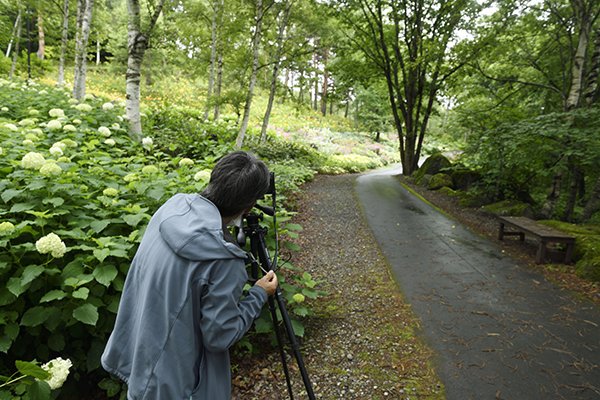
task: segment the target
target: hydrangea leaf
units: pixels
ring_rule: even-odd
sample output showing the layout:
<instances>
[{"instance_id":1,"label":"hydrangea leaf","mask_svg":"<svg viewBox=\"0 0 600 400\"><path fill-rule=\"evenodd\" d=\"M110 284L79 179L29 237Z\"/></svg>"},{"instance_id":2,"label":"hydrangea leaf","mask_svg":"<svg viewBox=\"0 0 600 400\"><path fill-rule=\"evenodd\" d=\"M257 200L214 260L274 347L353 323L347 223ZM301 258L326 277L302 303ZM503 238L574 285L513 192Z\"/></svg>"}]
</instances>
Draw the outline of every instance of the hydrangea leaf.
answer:
<instances>
[{"instance_id":1,"label":"hydrangea leaf","mask_svg":"<svg viewBox=\"0 0 600 400\"><path fill-rule=\"evenodd\" d=\"M93 274L94 278L101 284L107 287L109 286L111 282L115 279L118 274L116 267L112 265L102 265L95 268Z\"/></svg>"},{"instance_id":2,"label":"hydrangea leaf","mask_svg":"<svg viewBox=\"0 0 600 400\"><path fill-rule=\"evenodd\" d=\"M77 308L73 312L73 317L77 320L83 323L90 325L95 326L98 319L98 314L97 307L91 304L87 303Z\"/></svg>"}]
</instances>

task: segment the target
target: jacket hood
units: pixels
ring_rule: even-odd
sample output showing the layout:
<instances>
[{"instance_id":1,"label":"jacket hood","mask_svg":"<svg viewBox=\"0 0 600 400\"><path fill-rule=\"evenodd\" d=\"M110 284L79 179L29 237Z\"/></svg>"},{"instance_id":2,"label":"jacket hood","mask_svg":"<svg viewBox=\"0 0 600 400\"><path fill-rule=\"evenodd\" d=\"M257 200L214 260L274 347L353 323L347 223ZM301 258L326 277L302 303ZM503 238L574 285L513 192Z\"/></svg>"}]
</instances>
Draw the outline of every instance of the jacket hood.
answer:
<instances>
[{"instance_id":1,"label":"jacket hood","mask_svg":"<svg viewBox=\"0 0 600 400\"><path fill-rule=\"evenodd\" d=\"M177 194L166 202L162 207L159 229L162 238L178 256L195 261L200 261L221 259L246 258L246 253L234 243L229 242L224 239L222 221L221 216L216 206L209 200L197 194Z\"/></svg>"}]
</instances>

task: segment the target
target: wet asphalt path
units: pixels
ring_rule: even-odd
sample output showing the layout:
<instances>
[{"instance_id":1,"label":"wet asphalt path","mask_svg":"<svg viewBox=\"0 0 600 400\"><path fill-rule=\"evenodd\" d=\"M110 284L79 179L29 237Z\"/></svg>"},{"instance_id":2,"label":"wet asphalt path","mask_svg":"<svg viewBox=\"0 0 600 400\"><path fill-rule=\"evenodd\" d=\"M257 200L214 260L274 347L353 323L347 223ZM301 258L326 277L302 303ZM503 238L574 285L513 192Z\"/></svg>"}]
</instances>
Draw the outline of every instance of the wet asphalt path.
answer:
<instances>
[{"instance_id":1,"label":"wet asphalt path","mask_svg":"<svg viewBox=\"0 0 600 400\"><path fill-rule=\"evenodd\" d=\"M368 222L388 261L403 294L421 320L423 337L436 353L435 367L446 388L447 400L483 399L600 399L600 310L590 303L579 300L544 280L542 276L504 255L494 243L468 230L411 194L391 174L380 173L360 176L356 183L356 190Z\"/></svg>"}]
</instances>

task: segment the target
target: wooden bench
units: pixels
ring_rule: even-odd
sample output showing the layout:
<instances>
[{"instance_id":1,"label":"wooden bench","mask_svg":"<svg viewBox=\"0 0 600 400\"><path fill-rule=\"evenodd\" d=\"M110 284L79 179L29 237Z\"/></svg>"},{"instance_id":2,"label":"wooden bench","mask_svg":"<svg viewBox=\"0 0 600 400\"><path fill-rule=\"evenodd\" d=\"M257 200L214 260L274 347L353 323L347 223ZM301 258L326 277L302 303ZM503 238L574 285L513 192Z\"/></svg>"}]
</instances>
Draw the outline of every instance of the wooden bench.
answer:
<instances>
[{"instance_id":1,"label":"wooden bench","mask_svg":"<svg viewBox=\"0 0 600 400\"><path fill-rule=\"evenodd\" d=\"M536 258L536 264L544 263L547 251L547 244L552 243L561 243L566 245L564 264L570 263L573 253L575 238L569 235L525 217L498 217L500 222L498 237L499 240L503 240L504 236L519 236L520 240L524 241L526 234L536 238L539 242ZM506 227L512 229L507 232Z\"/></svg>"}]
</instances>

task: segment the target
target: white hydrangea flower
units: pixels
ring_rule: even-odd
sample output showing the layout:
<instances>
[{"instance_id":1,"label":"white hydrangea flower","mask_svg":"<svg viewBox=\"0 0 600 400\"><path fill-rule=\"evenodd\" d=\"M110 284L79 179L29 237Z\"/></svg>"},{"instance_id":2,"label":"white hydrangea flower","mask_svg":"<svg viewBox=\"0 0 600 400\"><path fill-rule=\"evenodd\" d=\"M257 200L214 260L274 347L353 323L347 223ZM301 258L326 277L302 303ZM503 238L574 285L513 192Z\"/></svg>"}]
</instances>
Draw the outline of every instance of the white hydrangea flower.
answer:
<instances>
[{"instance_id":1,"label":"white hydrangea flower","mask_svg":"<svg viewBox=\"0 0 600 400\"><path fill-rule=\"evenodd\" d=\"M3 155L3 150L1 146L0 149L0 155Z\"/></svg>"},{"instance_id":2,"label":"white hydrangea flower","mask_svg":"<svg viewBox=\"0 0 600 400\"><path fill-rule=\"evenodd\" d=\"M57 164L53 162L46 162L40 169L39 171L41 175L46 176L56 176L61 174L62 172L62 168Z\"/></svg>"},{"instance_id":3,"label":"white hydrangea flower","mask_svg":"<svg viewBox=\"0 0 600 400\"><path fill-rule=\"evenodd\" d=\"M112 134L111 133L110 129L104 126L102 126L98 128L98 132L103 135L103 136L108 137Z\"/></svg>"},{"instance_id":4,"label":"white hydrangea flower","mask_svg":"<svg viewBox=\"0 0 600 400\"><path fill-rule=\"evenodd\" d=\"M62 128L62 125L60 121L56 120L52 120L47 123L47 128L53 130L57 130Z\"/></svg>"},{"instance_id":5,"label":"white hydrangea flower","mask_svg":"<svg viewBox=\"0 0 600 400\"><path fill-rule=\"evenodd\" d=\"M38 138L35 134L31 133L27 133L25 136L25 139L32 141L34 141L38 140Z\"/></svg>"},{"instance_id":6,"label":"white hydrangea flower","mask_svg":"<svg viewBox=\"0 0 600 400\"><path fill-rule=\"evenodd\" d=\"M39 91L38 90L38 94L44 95L49 93L44 89Z\"/></svg>"},{"instance_id":7,"label":"white hydrangea flower","mask_svg":"<svg viewBox=\"0 0 600 400\"><path fill-rule=\"evenodd\" d=\"M153 139L150 137L144 137L142 140L142 144L145 149L151 149L153 145Z\"/></svg>"},{"instance_id":8,"label":"white hydrangea flower","mask_svg":"<svg viewBox=\"0 0 600 400\"><path fill-rule=\"evenodd\" d=\"M111 129L112 128L116 130L120 129L120 124L116 123L114 123L111 125Z\"/></svg>"},{"instance_id":9,"label":"white hydrangea flower","mask_svg":"<svg viewBox=\"0 0 600 400\"><path fill-rule=\"evenodd\" d=\"M67 156L63 156L61 157L60 157L55 161L60 162L69 162L71 161L70 158L66 157Z\"/></svg>"},{"instance_id":10,"label":"white hydrangea flower","mask_svg":"<svg viewBox=\"0 0 600 400\"><path fill-rule=\"evenodd\" d=\"M88 93L84 95L84 99L87 100L91 100L95 99L95 96L92 94Z\"/></svg>"},{"instance_id":11,"label":"white hydrangea flower","mask_svg":"<svg viewBox=\"0 0 600 400\"><path fill-rule=\"evenodd\" d=\"M42 154L35 152L29 152L22 158L21 163L22 167L26 169L33 169L38 170L45 164L45 159Z\"/></svg>"},{"instance_id":12,"label":"white hydrangea flower","mask_svg":"<svg viewBox=\"0 0 600 400\"><path fill-rule=\"evenodd\" d=\"M66 251L66 247L65 243L61 240L59 236L54 233L51 233L37 240L35 244L37 251L41 254L46 254L50 253L54 258L59 258L63 257Z\"/></svg>"},{"instance_id":13,"label":"white hydrangea flower","mask_svg":"<svg viewBox=\"0 0 600 400\"><path fill-rule=\"evenodd\" d=\"M54 156L62 156L64 153L62 148L57 146L52 146L49 150L50 154Z\"/></svg>"},{"instance_id":14,"label":"white hydrangea flower","mask_svg":"<svg viewBox=\"0 0 600 400\"><path fill-rule=\"evenodd\" d=\"M118 196L118 192L119 193L117 189L109 187L103 190L103 194L108 197L114 197Z\"/></svg>"},{"instance_id":15,"label":"white hydrangea flower","mask_svg":"<svg viewBox=\"0 0 600 400\"><path fill-rule=\"evenodd\" d=\"M211 172L212 171L206 170L201 170L194 175L194 180L198 181L202 181L207 182L210 180Z\"/></svg>"},{"instance_id":16,"label":"white hydrangea flower","mask_svg":"<svg viewBox=\"0 0 600 400\"><path fill-rule=\"evenodd\" d=\"M41 113L39 111L35 109L32 109L28 111L28 114L32 116L37 116Z\"/></svg>"},{"instance_id":17,"label":"white hydrangea flower","mask_svg":"<svg viewBox=\"0 0 600 400\"><path fill-rule=\"evenodd\" d=\"M9 108L7 107L2 107L1 110L3 112L8 112L9 110Z\"/></svg>"},{"instance_id":18,"label":"white hydrangea flower","mask_svg":"<svg viewBox=\"0 0 600 400\"><path fill-rule=\"evenodd\" d=\"M122 178L127 182L131 182L137 180L137 174L133 173L130 173L126 175Z\"/></svg>"},{"instance_id":19,"label":"white hydrangea flower","mask_svg":"<svg viewBox=\"0 0 600 400\"><path fill-rule=\"evenodd\" d=\"M78 125L82 123L83 122L79 119L74 119L72 122L73 124Z\"/></svg>"},{"instance_id":20,"label":"white hydrangea flower","mask_svg":"<svg viewBox=\"0 0 600 400\"><path fill-rule=\"evenodd\" d=\"M39 135L43 135L43 131L39 128L33 128L35 129L31 129L28 131L32 134Z\"/></svg>"},{"instance_id":21,"label":"white hydrangea flower","mask_svg":"<svg viewBox=\"0 0 600 400\"><path fill-rule=\"evenodd\" d=\"M14 132L14 131L18 131L18 127L14 124L10 123L6 123L5 125L4 123L4 127Z\"/></svg>"},{"instance_id":22,"label":"white hydrangea flower","mask_svg":"<svg viewBox=\"0 0 600 400\"><path fill-rule=\"evenodd\" d=\"M49 115L50 116L54 118L64 117L65 115L64 110L58 108L54 108L48 111Z\"/></svg>"},{"instance_id":23,"label":"white hydrangea flower","mask_svg":"<svg viewBox=\"0 0 600 400\"><path fill-rule=\"evenodd\" d=\"M56 142L51 146L53 147L57 147L64 151L66 149L67 145L65 142L66 140L64 141L60 141Z\"/></svg>"},{"instance_id":24,"label":"white hydrangea flower","mask_svg":"<svg viewBox=\"0 0 600 400\"><path fill-rule=\"evenodd\" d=\"M75 132L77 130L75 126L71 124L67 124L63 127L63 131L70 132Z\"/></svg>"},{"instance_id":25,"label":"white hydrangea flower","mask_svg":"<svg viewBox=\"0 0 600 400\"><path fill-rule=\"evenodd\" d=\"M79 103L81 104L77 104L74 108L80 111L84 112L88 112L92 110L94 108L90 105L85 103Z\"/></svg>"},{"instance_id":26,"label":"white hydrangea flower","mask_svg":"<svg viewBox=\"0 0 600 400\"><path fill-rule=\"evenodd\" d=\"M63 146L61 147L64 151L66 147L71 147L75 148L78 147L78 143L72 139L66 138L67 139L63 139L59 142L55 143L55 145L59 146Z\"/></svg>"},{"instance_id":27,"label":"white hydrangea flower","mask_svg":"<svg viewBox=\"0 0 600 400\"><path fill-rule=\"evenodd\" d=\"M31 145L35 144L34 143L33 141L29 139L24 139L26 140L23 140L22 144L26 146Z\"/></svg>"},{"instance_id":28,"label":"white hydrangea flower","mask_svg":"<svg viewBox=\"0 0 600 400\"><path fill-rule=\"evenodd\" d=\"M113 145L114 147L116 143L114 139L110 138L104 141L104 145L105 144L112 147Z\"/></svg>"},{"instance_id":29,"label":"white hydrangea flower","mask_svg":"<svg viewBox=\"0 0 600 400\"><path fill-rule=\"evenodd\" d=\"M13 233L15 229L15 225L10 222L7 221L0 223L0 236L7 236Z\"/></svg>"},{"instance_id":30,"label":"white hydrangea flower","mask_svg":"<svg viewBox=\"0 0 600 400\"><path fill-rule=\"evenodd\" d=\"M29 118L26 118L20 121L19 120L19 125L22 126L26 127L27 126L35 125L35 121Z\"/></svg>"},{"instance_id":31,"label":"white hydrangea flower","mask_svg":"<svg viewBox=\"0 0 600 400\"><path fill-rule=\"evenodd\" d=\"M158 173L159 171L157 167L153 165L147 165L142 168L142 173L148 175L150 175Z\"/></svg>"},{"instance_id":32,"label":"white hydrangea flower","mask_svg":"<svg viewBox=\"0 0 600 400\"><path fill-rule=\"evenodd\" d=\"M69 101L69 103L74 105L79 103L80 102L76 99L72 98L70 99L69 99L68 103Z\"/></svg>"},{"instance_id":33,"label":"white hydrangea flower","mask_svg":"<svg viewBox=\"0 0 600 400\"><path fill-rule=\"evenodd\" d=\"M107 102L102 105L102 109L106 111L113 110L114 108L114 104L111 102Z\"/></svg>"},{"instance_id":34,"label":"white hydrangea flower","mask_svg":"<svg viewBox=\"0 0 600 400\"><path fill-rule=\"evenodd\" d=\"M69 369L72 367L72 363L69 358L65 360L59 357L43 365L41 367L51 375L46 381L49 385L52 390L58 389L63 385L67 378L69 374Z\"/></svg>"},{"instance_id":35,"label":"white hydrangea flower","mask_svg":"<svg viewBox=\"0 0 600 400\"><path fill-rule=\"evenodd\" d=\"M179 166L181 167L186 166L190 166L194 164L194 162L192 159L188 158L182 158L179 162Z\"/></svg>"}]
</instances>

